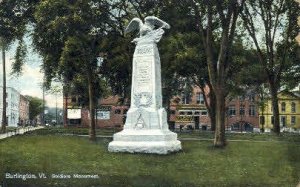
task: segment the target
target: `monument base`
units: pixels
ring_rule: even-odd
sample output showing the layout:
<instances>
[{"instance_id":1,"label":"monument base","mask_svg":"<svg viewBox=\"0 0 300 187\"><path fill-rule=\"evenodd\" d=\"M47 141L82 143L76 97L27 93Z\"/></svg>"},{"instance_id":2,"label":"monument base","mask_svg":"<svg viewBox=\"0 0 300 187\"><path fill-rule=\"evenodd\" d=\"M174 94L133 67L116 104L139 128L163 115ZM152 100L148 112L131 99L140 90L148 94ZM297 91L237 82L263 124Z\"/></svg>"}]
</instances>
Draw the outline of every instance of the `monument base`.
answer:
<instances>
[{"instance_id":1,"label":"monument base","mask_svg":"<svg viewBox=\"0 0 300 187\"><path fill-rule=\"evenodd\" d=\"M163 154L167 154L172 152L176 152L181 150L181 142L177 140L177 134L172 132L168 130L159 130L155 129L139 130L126 129L118 133L114 134L113 141L109 143L108 150L111 152L118 152L141 153L146 153Z\"/></svg>"}]
</instances>

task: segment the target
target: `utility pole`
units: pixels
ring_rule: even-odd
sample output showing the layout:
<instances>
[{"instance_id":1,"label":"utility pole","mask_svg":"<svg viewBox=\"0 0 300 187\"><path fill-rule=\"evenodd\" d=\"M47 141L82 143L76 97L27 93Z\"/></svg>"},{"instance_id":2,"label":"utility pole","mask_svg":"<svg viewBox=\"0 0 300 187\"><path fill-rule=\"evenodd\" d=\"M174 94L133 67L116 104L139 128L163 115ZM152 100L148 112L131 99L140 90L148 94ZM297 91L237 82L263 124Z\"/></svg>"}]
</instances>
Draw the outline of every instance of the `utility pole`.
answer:
<instances>
[{"instance_id":1,"label":"utility pole","mask_svg":"<svg viewBox=\"0 0 300 187\"><path fill-rule=\"evenodd\" d=\"M42 84L43 92L43 105L42 120L42 125L45 126L45 84L44 86L45 82L45 77L43 80L43 86Z\"/></svg>"},{"instance_id":2,"label":"utility pole","mask_svg":"<svg viewBox=\"0 0 300 187\"><path fill-rule=\"evenodd\" d=\"M2 119L1 131L2 133L6 132L7 121L6 118L6 106L7 108L6 103L6 70L5 53L5 43L3 38L1 38L2 55L3 71L3 100L2 100L3 102Z\"/></svg>"},{"instance_id":3,"label":"utility pole","mask_svg":"<svg viewBox=\"0 0 300 187\"><path fill-rule=\"evenodd\" d=\"M58 114L57 101L57 94L55 94L56 98L56 125L58 125Z\"/></svg>"}]
</instances>

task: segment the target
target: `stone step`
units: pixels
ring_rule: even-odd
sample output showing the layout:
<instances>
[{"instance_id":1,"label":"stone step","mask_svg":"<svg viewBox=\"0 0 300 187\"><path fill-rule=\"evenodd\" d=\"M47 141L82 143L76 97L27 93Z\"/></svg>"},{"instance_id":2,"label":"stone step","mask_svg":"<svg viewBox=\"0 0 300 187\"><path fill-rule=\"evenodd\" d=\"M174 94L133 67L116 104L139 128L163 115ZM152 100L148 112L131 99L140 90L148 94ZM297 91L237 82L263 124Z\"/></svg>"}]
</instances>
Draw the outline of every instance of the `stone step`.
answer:
<instances>
[{"instance_id":1,"label":"stone step","mask_svg":"<svg viewBox=\"0 0 300 187\"><path fill-rule=\"evenodd\" d=\"M177 134L170 131L154 130L124 130L120 132L115 134L114 133L113 140L116 141L136 142L143 142L143 141L147 142L152 141L150 142L169 141L176 141L177 139Z\"/></svg>"},{"instance_id":2,"label":"stone step","mask_svg":"<svg viewBox=\"0 0 300 187\"><path fill-rule=\"evenodd\" d=\"M137 142L127 141L129 142L123 141L114 141L109 144L108 151L113 152L120 152L139 153L144 153L163 154L167 154L172 152L176 152L181 150L181 142L177 140L173 141L141 141Z\"/></svg>"}]
</instances>

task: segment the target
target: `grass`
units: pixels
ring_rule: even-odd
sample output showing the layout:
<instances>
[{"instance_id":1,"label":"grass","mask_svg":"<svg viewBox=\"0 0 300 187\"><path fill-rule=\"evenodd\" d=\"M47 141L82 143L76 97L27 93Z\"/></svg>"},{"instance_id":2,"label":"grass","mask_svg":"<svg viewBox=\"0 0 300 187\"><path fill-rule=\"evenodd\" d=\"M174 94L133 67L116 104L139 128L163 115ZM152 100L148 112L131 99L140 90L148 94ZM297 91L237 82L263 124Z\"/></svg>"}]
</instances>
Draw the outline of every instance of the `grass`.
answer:
<instances>
[{"instance_id":1,"label":"grass","mask_svg":"<svg viewBox=\"0 0 300 187\"><path fill-rule=\"evenodd\" d=\"M182 141L183 151L177 153L164 156L144 154L109 153L107 150L107 146L111 139L107 138L98 139L95 143L89 142L86 137L64 136L57 134L40 135L36 133L0 140L0 182L3 181L8 186L104 186L143 186L147 187L154 186L182 186L186 187L211 186L215 187L222 186L226 187L245 186L295 187L300 182L300 145L297 141L287 142L284 136L280 141L253 142L230 142L228 146L224 149L213 149L211 141ZM5 173L37 174L42 172L47 175L48 179L28 179L24 181L21 179L5 179ZM100 179L51 179L51 174L87 174L98 175ZM257 136L252 139L260 139ZM193 137L194 133L189 135Z\"/></svg>"},{"instance_id":2,"label":"grass","mask_svg":"<svg viewBox=\"0 0 300 187\"><path fill-rule=\"evenodd\" d=\"M292 133L282 133L278 136L275 136L271 133L228 133L227 132L226 137L229 141L232 140L242 140L265 141L280 141L299 142L300 144L300 134ZM39 129L31 132L31 134L40 135L66 134L81 135L88 135L88 128L74 128L52 127L47 127L49 128ZM213 139L214 137L214 133L210 131L198 131L194 130L196 131L176 131L177 134L180 139L194 138L199 139ZM121 130L119 129L96 129L96 134L100 136L111 136L115 133Z\"/></svg>"}]
</instances>

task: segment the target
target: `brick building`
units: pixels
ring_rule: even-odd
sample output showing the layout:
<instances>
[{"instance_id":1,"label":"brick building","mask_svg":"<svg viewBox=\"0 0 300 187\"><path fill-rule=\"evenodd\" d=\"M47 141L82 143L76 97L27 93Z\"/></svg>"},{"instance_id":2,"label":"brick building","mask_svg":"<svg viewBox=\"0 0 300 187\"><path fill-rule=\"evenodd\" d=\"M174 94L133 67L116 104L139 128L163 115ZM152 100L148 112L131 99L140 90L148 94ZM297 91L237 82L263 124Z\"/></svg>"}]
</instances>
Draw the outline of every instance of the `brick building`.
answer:
<instances>
[{"instance_id":1,"label":"brick building","mask_svg":"<svg viewBox=\"0 0 300 187\"><path fill-rule=\"evenodd\" d=\"M210 129L211 125L210 119L205 105L204 96L200 88L198 87L194 87L193 90L192 94L184 94L184 92L181 96L177 96L172 99L170 109L170 120L168 121L174 122L175 126L175 128L181 128L204 129L202 130ZM206 89L208 92L207 88Z\"/></svg>"},{"instance_id":2,"label":"brick building","mask_svg":"<svg viewBox=\"0 0 300 187\"><path fill-rule=\"evenodd\" d=\"M253 92L249 91L249 92L242 96L240 96L233 98L228 98L226 102L227 113L226 116L226 127L228 130L237 131L253 131L254 128L258 130L259 130L259 119L258 96Z\"/></svg>"},{"instance_id":3,"label":"brick building","mask_svg":"<svg viewBox=\"0 0 300 187\"><path fill-rule=\"evenodd\" d=\"M125 121L126 116L129 106L118 105L119 98L116 96L110 96L106 98L99 100L96 105L97 107L95 115L96 125L97 128L122 128ZM65 97L63 107L66 115L64 119L64 125L70 127L70 126L79 127L88 127L90 119L89 116L89 112L88 108L84 108L80 106L81 101L79 96L73 96L71 97Z\"/></svg>"},{"instance_id":4,"label":"brick building","mask_svg":"<svg viewBox=\"0 0 300 187\"><path fill-rule=\"evenodd\" d=\"M29 102L28 98L24 97L26 96L20 95L19 110L19 125L23 126L24 125L28 124L29 122Z\"/></svg>"},{"instance_id":5,"label":"brick building","mask_svg":"<svg viewBox=\"0 0 300 187\"><path fill-rule=\"evenodd\" d=\"M183 94L180 96L173 97L171 101L169 122L170 128L185 129L196 129L209 130L211 127L211 122L205 103L204 96L200 88L195 86L191 94ZM257 104L258 97L250 92L243 96L233 98L229 98L226 103L227 110L226 117L226 129L234 131L253 131L254 128L259 128L259 118ZM123 106L118 104L119 98L116 96L109 96L109 97L101 100L98 104L95 120L96 120L96 127L101 128L122 128L125 122L126 117L126 113L130 106ZM64 106L67 116L64 124L67 126L74 126L87 127L89 123L89 111L85 108L80 107L80 98L73 96L74 97L65 98ZM205 93L208 93L208 88L205 88ZM207 102L209 103L209 98Z\"/></svg>"},{"instance_id":6,"label":"brick building","mask_svg":"<svg viewBox=\"0 0 300 187\"><path fill-rule=\"evenodd\" d=\"M176 105L173 101L171 108L172 113L170 121L175 121L175 128L192 128L205 130L211 128L211 123L209 115L205 104L204 97L203 93L199 87L194 87L193 92L190 96L183 95L181 98L178 98L179 101ZM232 98L228 97L226 101L226 110L225 125L227 130L236 131L252 131L259 128L259 115L258 108L257 104L259 99L256 94L249 90L245 95ZM209 92L209 88L205 88L205 93ZM209 104L209 99L207 100L208 104Z\"/></svg>"}]
</instances>

